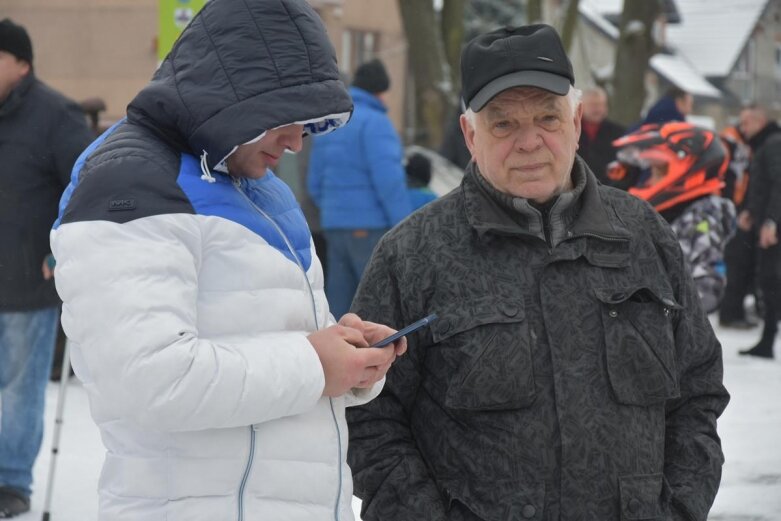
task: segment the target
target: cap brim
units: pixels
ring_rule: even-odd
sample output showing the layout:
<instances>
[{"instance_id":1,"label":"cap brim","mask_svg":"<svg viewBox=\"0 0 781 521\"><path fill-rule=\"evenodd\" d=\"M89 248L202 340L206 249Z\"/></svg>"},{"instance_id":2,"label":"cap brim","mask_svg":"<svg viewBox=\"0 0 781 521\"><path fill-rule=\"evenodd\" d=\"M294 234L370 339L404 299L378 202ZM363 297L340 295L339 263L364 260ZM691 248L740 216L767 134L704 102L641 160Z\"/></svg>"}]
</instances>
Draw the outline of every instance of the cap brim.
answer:
<instances>
[{"instance_id":1,"label":"cap brim","mask_svg":"<svg viewBox=\"0 0 781 521\"><path fill-rule=\"evenodd\" d=\"M505 90L515 87L533 87L540 88L561 96L566 95L570 87L570 82L568 78L548 72L532 70L519 71L494 79L482 88L469 102L469 107L472 111L477 112L481 110L487 103L497 95Z\"/></svg>"}]
</instances>

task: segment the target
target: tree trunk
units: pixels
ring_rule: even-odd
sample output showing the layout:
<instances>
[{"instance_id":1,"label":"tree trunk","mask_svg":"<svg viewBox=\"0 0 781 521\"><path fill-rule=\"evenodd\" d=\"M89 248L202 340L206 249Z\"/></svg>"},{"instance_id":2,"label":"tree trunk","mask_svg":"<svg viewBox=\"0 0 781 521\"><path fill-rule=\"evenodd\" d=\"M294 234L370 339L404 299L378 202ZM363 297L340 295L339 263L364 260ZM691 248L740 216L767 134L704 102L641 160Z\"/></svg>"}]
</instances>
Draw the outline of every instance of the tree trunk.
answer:
<instances>
[{"instance_id":1,"label":"tree trunk","mask_svg":"<svg viewBox=\"0 0 781 521\"><path fill-rule=\"evenodd\" d=\"M542 0L527 0L526 10L527 20L527 24L539 23L543 21Z\"/></svg>"},{"instance_id":2,"label":"tree trunk","mask_svg":"<svg viewBox=\"0 0 781 521\"><path fill-rule=\"evenodd\" d=\"M639 120L646 94L645 78L650 58L657 51L653 36L653 25L661 13L659 0L625 0L620 23L620 32L613 75L614 94L612 100L611 118L624 125L630 125Z\"/></svg>"},{"instance_id":3,"label":"tree trunk","mask_svg":"<svg viewBox=\"0 0 781 521\"><path fill-rule=\"evenodd\" d=\"M572 42L575 30L579 17L579 0L569 0L566 9L562 26L561 35L562 41L566 52L570 51L572 46Z\"/></svg>"},{"instance_id":4,"label":"tree trunk","mask_svg":"<svg viewBox=\"0 0 781 521\"><path fill-rule=\"evenodd\" d=\"M464 35L464 0L444 0L441 13L441 30L443 38L445 54L450 68L451 81L454 93L460 92L460 58Z\"/></svg>"},{"instance_id":5,"label":"tree trunk","mask_svg":"<svg viewBox=\"0 0 781 521\"><path fill-rule=\"evenodd\" d=\"M432 0L399 0L400 11L408 44L408 58L411 65L415 88L416 121L414 143L436 149L442 141L445 121L455 106L451 76L443 44L440 27L437 23Z\"/></svg>"}]
</instances>

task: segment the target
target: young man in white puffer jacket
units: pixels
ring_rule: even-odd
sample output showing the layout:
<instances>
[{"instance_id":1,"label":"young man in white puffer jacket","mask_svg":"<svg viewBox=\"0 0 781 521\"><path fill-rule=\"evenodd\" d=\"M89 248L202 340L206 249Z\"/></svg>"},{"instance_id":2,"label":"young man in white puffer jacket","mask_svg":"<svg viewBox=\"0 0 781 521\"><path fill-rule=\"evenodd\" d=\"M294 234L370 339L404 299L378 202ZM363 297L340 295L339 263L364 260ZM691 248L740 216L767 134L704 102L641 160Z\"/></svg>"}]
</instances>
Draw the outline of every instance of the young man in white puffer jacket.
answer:
<instances>
[{"instance_id":1,"label":"young man in white puffer jacket","mask_svg":"<svg viewBox=\"0 0 781 521\"><path fill-rule=\"evenodd\" d=\"M365 348L394 330L347 314L336 326L324 295L322 271L304 217L290 190L268 170L286 150L299 151L303 135L334 130L348 121L353 105L339 78L333 51L317 14L302 0L211 0L192 21L151 81L128 106L128 115L97 140L79 157L52 234L57 288L63 300L63 326L73 344L73 367L89 393L92 411L107 450L99 487L99 516L102 521L247 520L352 520L352 481L346 461L347 437L344 407L368 401L378 394L386 371L407 346L403 340L384 348Z\"/></svg>"}]
</instances>

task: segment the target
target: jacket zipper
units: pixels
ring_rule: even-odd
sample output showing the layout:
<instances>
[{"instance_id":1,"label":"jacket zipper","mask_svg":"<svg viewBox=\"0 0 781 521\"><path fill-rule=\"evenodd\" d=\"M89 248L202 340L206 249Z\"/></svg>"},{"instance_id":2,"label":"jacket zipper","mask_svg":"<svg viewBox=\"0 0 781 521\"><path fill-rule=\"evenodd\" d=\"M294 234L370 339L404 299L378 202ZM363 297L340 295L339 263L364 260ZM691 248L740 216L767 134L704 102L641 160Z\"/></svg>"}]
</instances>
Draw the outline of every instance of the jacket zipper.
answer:
<instances>
[{"instance_id":1,"label":"jacket zipper","mask_svg":"<svg viewBox=\"0 0 781 521\"><path fill-rule=\"evenodd\" d=\"M241 186L241 180L237 178L232 178L233 184L236 189L249 204L258 213L270 222L285 243L288 249L302 272L309 291L312 307L316 330L319 330L319 323L317 315L316 303L312 287L307 276L306 271L298 255L292 245L289 239L279 225L269 215L253 202L251 198L245 193ZM342 461L341 434L332 398L328 398L336 431L337 437L338 461L337 460L338 476L338 486L337 490L334 514L335 521L339 521L339 507L341 496L343 476L342 475ZM240 505L240 514L239 521L243 521L243 498L244 488L252 460L250 459L240 491L239 503ZM251 459L254 455L254 444L255 438L254 431L250 425L250 430L252 430L251 445Z\"/></svg>"},{"instance_id":2,"label":"jacket zipper","mask_svg":"<svg viewBox=\"0 0 781 521\"><path fill-rule=\"evenodd\" d=\"M253 427L249 425L250 437L250 447L248 460L245 469L240 486L238 501L238 521L244 521L244 492L254 458L255 440L255 433Z\"/></svg>"},{"instance_id":3,"label":"jacket zipper","mask_svg":"<svg viewBox=\"0 0 781 521\"><path fill-rule=\"evenodd\" d=\"M316 304L314 294L305 269L298 255L284 232L278 224L264 211L253 202L249 196L245 193L241 187L241 181L237 178L232 178L234 186L236 189L255 211L264 217L268 221L269 221L283 240L288 250L291 254L296 263L302 272L309 291L313 314L315 322L316 330L319 330L319 324L317 316Z\"/></svg>"}]
</instances>

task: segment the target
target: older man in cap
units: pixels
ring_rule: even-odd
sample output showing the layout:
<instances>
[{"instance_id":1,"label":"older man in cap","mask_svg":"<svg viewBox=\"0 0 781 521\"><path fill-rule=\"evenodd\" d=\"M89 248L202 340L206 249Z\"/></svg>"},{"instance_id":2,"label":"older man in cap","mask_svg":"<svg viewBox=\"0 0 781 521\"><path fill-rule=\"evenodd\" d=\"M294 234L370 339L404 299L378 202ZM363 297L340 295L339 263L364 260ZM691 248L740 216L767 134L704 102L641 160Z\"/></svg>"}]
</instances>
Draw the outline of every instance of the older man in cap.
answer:
<instances>
[{"instance_id":1,"label":"older man in cap","mask_svg":"<svg viewBox=\"0 0 781 521\"><path fill-rule=\"evenodd\" d=\"M351 465L365 520L539 520L554 521L665 520L705 520L719 485L723 457L715 422L729 400L722 382L722 352L704 313L674 234L650 206L626 193L600 185L577 153L581 109L571 67L558 35L547 25L534 25L488 32L468 43L461 57L466 112L460 121L472 159L461 187L417 212L385 236L376 250L356 295L352 309L368 320L380 319L396 328L434 312L440 317L430 328L409 336L409 355L392 367L382 394L371 403L349 411Z\"/></svg>"}]
</instances>

